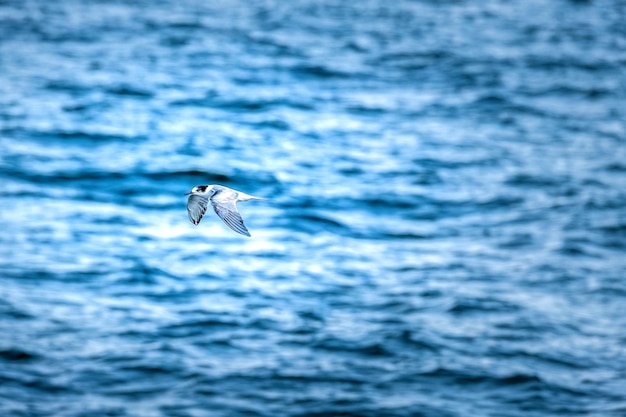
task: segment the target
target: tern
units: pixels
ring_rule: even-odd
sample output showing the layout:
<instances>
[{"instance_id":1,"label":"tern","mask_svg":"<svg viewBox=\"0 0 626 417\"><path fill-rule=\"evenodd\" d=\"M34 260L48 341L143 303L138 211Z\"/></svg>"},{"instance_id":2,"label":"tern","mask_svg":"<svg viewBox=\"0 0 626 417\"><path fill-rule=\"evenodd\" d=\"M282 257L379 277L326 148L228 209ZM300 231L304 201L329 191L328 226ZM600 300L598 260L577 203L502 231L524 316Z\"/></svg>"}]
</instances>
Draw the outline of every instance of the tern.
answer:
<instances>
[{"instance_id":1,"label":"tern","mask_svg":"<svg viewBox=\"0 0 626 417\"><path fill-rule=\"evenodd\" d=\"M241 216L237 209L236 203L241 201L254 200L263 200L264 198L252 196L221 185L201 185L195 187L184 195L189 195L187 206L188 215L190 220L194 225L198 225L206 212L209 201L217 215L233 230L238 233L249 237L251 236L243 221Z\"/></svg>"}]
</instances>

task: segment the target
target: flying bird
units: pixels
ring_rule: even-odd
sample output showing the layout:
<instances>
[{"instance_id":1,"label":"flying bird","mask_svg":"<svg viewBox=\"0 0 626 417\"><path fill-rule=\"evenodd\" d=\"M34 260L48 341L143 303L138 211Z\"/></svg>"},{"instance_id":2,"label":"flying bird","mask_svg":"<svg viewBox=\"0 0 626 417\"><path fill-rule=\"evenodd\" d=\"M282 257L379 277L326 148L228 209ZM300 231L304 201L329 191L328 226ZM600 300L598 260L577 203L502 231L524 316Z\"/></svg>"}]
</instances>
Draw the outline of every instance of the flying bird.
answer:
<instances>
[{"instance_id":1,"label":"flying bird","mask_svg":"<svg viewBox=\"0 0 626 417\"><path fill-rule=\"evenodd\" d=\"M188 215L190 220L194 225L198 225L206 212L209 201L215 212L230 228L236 232L249 237L251 236L243 221L241 216L236 207L236 203L240 201L255 200L263 200L263 198L257 197L219 185L201 185L195 187L184 195L189 195L187 206Z\"/></svg>"}]
</instances>

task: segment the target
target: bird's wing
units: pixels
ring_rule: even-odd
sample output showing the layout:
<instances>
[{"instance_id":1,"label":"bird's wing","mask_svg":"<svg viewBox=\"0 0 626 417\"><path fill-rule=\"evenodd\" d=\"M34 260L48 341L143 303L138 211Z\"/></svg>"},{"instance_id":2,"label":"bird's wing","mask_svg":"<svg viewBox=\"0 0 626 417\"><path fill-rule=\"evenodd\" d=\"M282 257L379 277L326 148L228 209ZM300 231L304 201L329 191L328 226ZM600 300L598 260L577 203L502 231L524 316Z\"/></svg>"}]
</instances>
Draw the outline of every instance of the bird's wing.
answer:
<instances>
[{"instance_id":1,"label":"bird's wing","mask_svg":"<svg viewBox=\"0 0 626 417\"><path fill-rule=\"evenodd\" d=\"M243 221L243 220L237 209L236 205L237 193L230 190L218 190L211 198L211 202L214 209L217 214L230 228L238 233L249 237L251 236Z\"/></svg>"},{"instance_id":2,"label":"bird's wing","mask_svg":"<svg viewBox=\"0 0 626 417\"><path fill-rule=\"evenodd\" d=\"M191 222L195 225L199 224L207 209L208 203L208 198L204 196L198 195L190 195L188 199L187 206L188 215Z\"/></svg>"}]
</instances>

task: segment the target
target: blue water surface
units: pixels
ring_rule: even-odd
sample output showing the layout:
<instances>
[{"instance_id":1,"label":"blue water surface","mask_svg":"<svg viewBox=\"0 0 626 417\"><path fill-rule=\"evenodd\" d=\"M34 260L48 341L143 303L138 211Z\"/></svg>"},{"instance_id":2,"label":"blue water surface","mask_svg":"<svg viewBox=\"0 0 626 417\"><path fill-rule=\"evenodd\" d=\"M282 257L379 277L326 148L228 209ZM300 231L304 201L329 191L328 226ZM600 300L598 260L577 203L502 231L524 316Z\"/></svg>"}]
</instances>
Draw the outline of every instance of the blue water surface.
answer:
<instances>
[{"instance_id":1,"label":"blue water surface","mask_svg":"<svg viewBox=\"0 0 626 417\"><path fill-rule=\"evenodd\" d=\"M626 3L612 0L556 1L298 0L146 1L2 0L0 8L0 416L127 416L131 417L260 416L441 417L626 416ZM187 221L185 193L195 185L215 183L267 198L239 204L252 238L233 233L210 211L198 227Z\"/></svg>"}]
</instances>

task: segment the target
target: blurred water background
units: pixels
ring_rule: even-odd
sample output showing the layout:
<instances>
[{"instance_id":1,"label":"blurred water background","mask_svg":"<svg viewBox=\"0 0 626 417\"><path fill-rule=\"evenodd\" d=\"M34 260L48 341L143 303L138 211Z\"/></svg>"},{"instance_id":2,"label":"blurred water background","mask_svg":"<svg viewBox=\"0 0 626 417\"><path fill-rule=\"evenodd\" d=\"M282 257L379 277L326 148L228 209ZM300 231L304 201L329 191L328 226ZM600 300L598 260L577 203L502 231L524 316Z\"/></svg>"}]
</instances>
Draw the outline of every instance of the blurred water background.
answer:
<instances>
[{"instance_id":1,"label":"blurred water background","mask_svg":"<svg viewBox=\"0 0 626 417\"><path fill-rule=\"evenodd\" d=\"M617 1L553 1L301 0L157 1L1 0L0 11L0 416L399 416L626 416L626 2ZM185 193L195 185L218 183L270 199L239 204L252 238L235 235L211 212L197 228L187 221Z\"/></svg>"}]
</instances>

